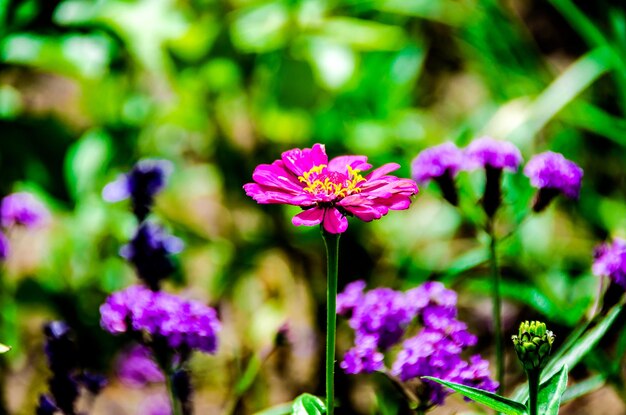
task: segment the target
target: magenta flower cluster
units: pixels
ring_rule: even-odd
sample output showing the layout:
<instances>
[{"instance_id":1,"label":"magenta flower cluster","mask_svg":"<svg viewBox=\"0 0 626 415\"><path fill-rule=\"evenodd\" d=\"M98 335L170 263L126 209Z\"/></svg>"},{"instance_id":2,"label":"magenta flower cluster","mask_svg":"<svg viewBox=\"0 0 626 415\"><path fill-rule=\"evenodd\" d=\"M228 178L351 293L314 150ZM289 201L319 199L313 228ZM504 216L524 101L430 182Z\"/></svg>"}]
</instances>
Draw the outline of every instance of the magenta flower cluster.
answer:
<instances>
[{"instance_id":1,"label":"magenta flower cluster","mask_svg":"<svg viewBox=\"0 0 626 415\"><path fill-rule=\"evenodd\" d=\"M467 330L467 325L457 319L457 297L455 292L447 289L440 282L429 282L406 292L401 292L385 288L378 288L365 292L365 282L357 281L348 285L337 297L337 314L348 316L350 326L355 332L355 346L346 353L340 365L348 374L370 373L376 371L387 371L384 361L384 352L401 341L413 325L421 327L416 334L403 341L390 372L404 382L424 376L432 376L494 392L498 385L490 377L488 363L479 356L472 356L468 362L460 356L466 348L476 344L477 338ZM449 391L437 384L425 380L419 396L426 405L442 404Z\"/></svg>"},{"instance_id":2,"label":"magenta flower cluster","mask_svg":"<svg viewBox=\"0 0 626 415\"><path fill-rule=\"evenodd\" d=\"M602 244L595 249L592 270L595 275L602 277L608 277L617 284L626 289L626 240L619 238L614 238L613 242Z\"/></svg>"},{"instance_id":3,"label":"magenta flower cluster","mask_svg":"<svg viewBox=\"0 0 626 415\"><path fill-rule=\"evenodd\" d=\"M0 224L5 228L10 228L16 226L23 226L27 228L35 228L45 223L49 219L50 214L47 208L33 194L26 192L19 192L10 194L3 198L0 204ZM0 230L0 260L5 259L8 255L10 247L8 237Z\"/></svg>"},{"instance_id":4,"label":"magenta flower cluster","mask_svg":"<svg viewBox=\"0 0 626 415\"><path fill-rule=\"evenodd\" d=\"M540 189L545 188L554 189L560 192L569 198L574 199L578 198L580 191L583 174L583 170L573 162L565 158L562 154L549 151L534 156L526 165L524 169L524 173L530 180L532 186Z\"/></svg>"},{"instance_id":5,"label":"magenta flower cluster","mask_svg":"<svg viewBox=\"0 0 626 415\"><path fill-rule=\"evenodd\" d=\"M163 292L155 292L143 286L136 285L112 294L100 307L101 321L101 327L113 334L118 334L130 331L149 334L153 337L165 338L169 346L175 349L186 348L198 350L209 353L214 353L217 348L217 335L221 328L215 309L211 308L200 302L191 300L185 300L177 296Z\"/></svg>"},{"instance_id":6,"label":"magenta flower cluster","mask_svg":"<svg viewBox=\"0 0 626 415\"><path fill-rule=\"evenodd\" d=\"M388 174L401 167L395 163L386 164L364 176L362 173L372 168L365 156L348 155L328 159L324 144L315 144L312 148L294 149L282 153L281 159L275 161L271 164L262 164L256 167L252 177L255 182L244 185L245 193L261 204L287 204L301 207L303 211L292 218L292 223L297 226L312 226L321 224L326 231L333 234L344 233L348 226L347 216L354 216L366 222L381 218L391 210L400 210L407 209L411 201L409 197L418 193L418 187L412 180L399 178Z\"/></svg>"}]
</instances>

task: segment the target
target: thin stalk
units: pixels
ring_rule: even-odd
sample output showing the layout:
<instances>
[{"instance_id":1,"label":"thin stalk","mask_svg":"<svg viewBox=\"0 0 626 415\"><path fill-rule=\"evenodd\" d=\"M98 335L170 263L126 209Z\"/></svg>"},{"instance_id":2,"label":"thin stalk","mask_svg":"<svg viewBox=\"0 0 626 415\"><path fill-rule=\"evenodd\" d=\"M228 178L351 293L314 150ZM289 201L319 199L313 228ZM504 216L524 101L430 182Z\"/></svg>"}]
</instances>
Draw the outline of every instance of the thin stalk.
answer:
<instances>
[{"instance_id":1,"label":"thin stalk","mask_svg":"<svg viewBox=\"0 0 626 415\"><path fill-rule=\"evenodd\" d=\"M339 240L340 234L331 234L322 229L322 233L327 253L327 325L326 348L326 381L327 415L333 415L334 411L334 378L335 356L336 320L336 304L338 273L338 258Z\"/></svg>"},{"instance_id":2,"label":"thin stalk","mask_svg":"<svg viewBox=\"0 0 626 415\"><path fill-rule=\"evenodd\" d=\"M531 370L527 372L529 388L529 400L528 407L529 415L538 415L538 395L540 374L540 370Z\"/></svg>"},{"instance_id":3,"label":"thin stalk","mask_svg":"<svg viewBox=\"0 0 626 415\"><path fill-rule=\"evenodd\" d=\"M183 415L181 406L176 394L173 382L173 373L167 373L166 378L166 385L171 404L172 410L172 415Z\"/></svg>"},{"instance_id":4,"label":"thin stalk","mask_svg":"<svg viewBox=\"0 0 626 415\"><path fill-rule=\"evenodd\" d=\"M501 295L501 277L498 266L497 257L497 239L494 231L493 220L489 219L487 226L487 230L489 237L489 259L491 272L493 280L492 289L492 298L493 302L492 315L493 320L496 350L496 374L499 385L497 393L502 395L504 391L504 360L502 332L501 313L502 302Z\"/></svg>"}]
</instances>

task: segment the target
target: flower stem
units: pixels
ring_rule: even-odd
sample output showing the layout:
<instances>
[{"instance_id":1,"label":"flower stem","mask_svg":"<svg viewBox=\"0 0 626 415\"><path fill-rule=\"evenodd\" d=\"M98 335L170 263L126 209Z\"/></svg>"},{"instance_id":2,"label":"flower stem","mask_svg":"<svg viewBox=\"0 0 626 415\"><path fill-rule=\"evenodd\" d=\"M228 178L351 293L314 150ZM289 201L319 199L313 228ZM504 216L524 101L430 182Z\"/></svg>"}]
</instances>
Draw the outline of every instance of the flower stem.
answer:
<instances>
[{"instance_id":1,"label":"flower stem","mask_svg":"<svg viewBox=\"0 0 626 415\"><path fill-rule=\"evenodd\" d=\"M499 385L497 393L502 395L504 391L504 362L503 345L501 315L501 277L498 266L496 249L497 243L492 219L489 219L487 225L487 232L489 235L489 259L491 272L493 280L493 289L492 294L493 306L492 313L494 328L496 351L496 374Z\"/></svg>"},{"instance_id":2,"label":"flower stem","mask_svg":"<svg viewBox=\"0 0 626 415\"><path fill-rule=\"evenodd\" d=\"M182 415L182 409L179 400L176 395L176 392L174 386L173 377L174 373L172 372L166 374L166 384L171 404L172 410L172 415Z\"/></svg>"},{"instance_id":3,"label":"flower stem","mask_svg":"<svg viewBox=\"0 0 626 415\"><path fill-rule=\"evenodd\" d=\"M538 393L540 377L540 370L528 370L527 374L529 386L529 401L528 405L529 415L538 415Z\"/></svg>"},{"instance_id":4,"label":"flower stem","mask_svg":"<svg viewBox=\"0 0 626 415\"><path fill-rule=\"evenodd\" d=\"M322 229L322 233L327 253L327 326L326 349L326 386L327 408L327 415L333 415L334 411L334 377L335 355L336 319L336 304L338 271L338 258L339 240L340 234L332 234Z\"/></svg>"}]
</instances>

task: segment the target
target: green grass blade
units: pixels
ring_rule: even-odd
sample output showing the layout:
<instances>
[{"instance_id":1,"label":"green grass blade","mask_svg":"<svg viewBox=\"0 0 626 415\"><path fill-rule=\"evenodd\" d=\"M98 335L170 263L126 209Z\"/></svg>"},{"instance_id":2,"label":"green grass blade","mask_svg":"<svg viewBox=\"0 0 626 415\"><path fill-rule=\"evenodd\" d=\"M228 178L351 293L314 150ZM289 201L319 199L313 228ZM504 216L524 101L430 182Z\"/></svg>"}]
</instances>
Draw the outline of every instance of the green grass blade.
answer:
<instances>
[{"instance_id":1,"label":"green grass blade","mask_svg":"<svg viewBox=\"0 0 626 415\"><path fill-rule=\"evenodd\" d=\"M568 388L566 390L561 398L561 402L564 403L571 401L601 388L606 382L606 377L601 374L591 377Z\"/></svg>"},{"instance_id":2,"label":"green grass blade","mask_svg":"<svg viewBox=\"0 0 626 415\"><path fill-rule=\"evenodd\" d=\"M520 403L500 396L483 390L451 382L446 381L436 378L426 376L422 379L427 379L441 384L452 389L466 397L471 399L505 415L527 415L526 407Z\"/></svg>"}]
</instances>

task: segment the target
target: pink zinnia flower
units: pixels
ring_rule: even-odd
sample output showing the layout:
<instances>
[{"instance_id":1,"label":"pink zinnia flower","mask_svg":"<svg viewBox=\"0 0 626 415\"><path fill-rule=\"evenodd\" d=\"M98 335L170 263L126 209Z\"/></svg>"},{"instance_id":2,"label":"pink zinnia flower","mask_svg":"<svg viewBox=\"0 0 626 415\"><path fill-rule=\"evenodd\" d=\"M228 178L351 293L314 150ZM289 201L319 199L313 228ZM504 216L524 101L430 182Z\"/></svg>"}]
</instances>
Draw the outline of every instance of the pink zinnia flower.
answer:
<instances>
[{"instance_id":1,"label":"pink zinnia flower","mask_svg":"<svg viewBox=\"0 0 626 415\"><path fill-rule=\"evenodd\" d=\"M417 184L409 179L402 179L387 174L401 167L395 163L388 163L364 176L360 173L371 168L366 156L347 155L334 158L329 161L323 144L316 144L311 148L290 150L283 153L280 160L257 166L253 174L254 183L244 185L245 193L260 204L288 204L302 207L304 211L293 217L292 223L297 226L310 226L322 224L325 230L334 234L345 232L349 225L346 216L351 215L368 222L386 215L389 210L402 210L408 208L411 201L410 197L418 192Z\"/></svg>"}]
</instances>

